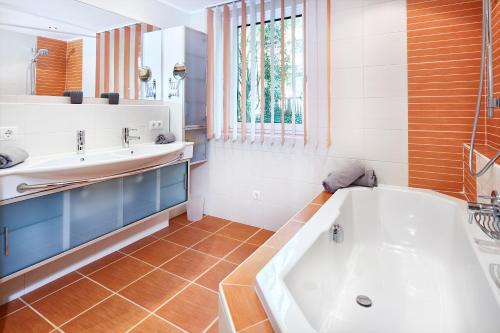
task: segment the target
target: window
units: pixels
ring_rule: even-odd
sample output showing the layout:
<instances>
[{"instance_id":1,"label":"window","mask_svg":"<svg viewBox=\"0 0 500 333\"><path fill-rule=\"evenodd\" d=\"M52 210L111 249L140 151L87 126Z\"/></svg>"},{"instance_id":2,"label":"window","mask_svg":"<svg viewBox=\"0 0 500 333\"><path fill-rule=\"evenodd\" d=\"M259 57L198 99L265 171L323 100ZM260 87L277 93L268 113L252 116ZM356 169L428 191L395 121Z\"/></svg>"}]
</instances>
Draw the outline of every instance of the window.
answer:
<instances>
[{"instance_id":1,"label":"window","mask_svg":"<svg viewBox=\"0 0 500 333\"><path fill-rule=\"evenodd\" d=\"M281 123L282 110L281 81L281 21L278 17L274 24L274 66L271 65L271 33L272 25L270 21L264 22L264 74L260 73L260 30L263 26L259 21L255 27L256 42L254 48L257 56L256 75L256 82L252 85L251 78L251 57L250 24L247 24L246 47L246 64L247 68L246 75L246 93L247 97L246 108L246 122L250 124L253 111L257 123L261 123L261 103L262 99L260 86L262 78L264 79L264 99L265 105L264 124ZM304 76L303 69L303 23L302 16L297 16L295 22L295 76L292 72L293 53L292 46L292 17L285 17L284 24L285 48L284 53L285 63L284 67L285 97L284 123L292 125L293 119L293 112L295 108L295 125L302 125L303 95L303 80ZM241 75L242 71L241 58L241 25L238 29L238 72L237 113L238 123L242 122L241 107ZM256 102L251 109L252 86L256 89ZM274 75L274 88L271 87L271 75ZM293 81L295 81L295 99L293 95ZM271 106L272 94L274 94L274 102ZM272 119L272 107L274 111L274 119Z\"/></svg>"}]
</instances>

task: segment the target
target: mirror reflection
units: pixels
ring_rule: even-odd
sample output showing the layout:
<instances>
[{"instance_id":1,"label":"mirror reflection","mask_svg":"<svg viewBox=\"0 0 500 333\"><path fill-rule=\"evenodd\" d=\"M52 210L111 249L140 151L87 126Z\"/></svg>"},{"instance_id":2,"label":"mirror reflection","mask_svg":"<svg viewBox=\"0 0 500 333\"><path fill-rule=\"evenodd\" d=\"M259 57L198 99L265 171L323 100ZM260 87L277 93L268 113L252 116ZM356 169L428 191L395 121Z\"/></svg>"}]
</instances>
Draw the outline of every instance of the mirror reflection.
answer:
<instances>
[{"instance_id":1,"label":"mirror reflection","mask_svg":"<svg viewBox=\"0 0 500 333\"><path fill-rule=\"evenodd\" d=\"M12 0L0 0L0 41L10 47L2 47L0 54L0 95L32 95L63 96L65 91L83 91L83 97L99 97L104 93L116 92L120 94L120 98L131 99L162 99L156 91L161 92L161 43L161 30L155 26L73 0L51 0L41 1L27 0L20 2Z\"/></svg>"}]
</instances>

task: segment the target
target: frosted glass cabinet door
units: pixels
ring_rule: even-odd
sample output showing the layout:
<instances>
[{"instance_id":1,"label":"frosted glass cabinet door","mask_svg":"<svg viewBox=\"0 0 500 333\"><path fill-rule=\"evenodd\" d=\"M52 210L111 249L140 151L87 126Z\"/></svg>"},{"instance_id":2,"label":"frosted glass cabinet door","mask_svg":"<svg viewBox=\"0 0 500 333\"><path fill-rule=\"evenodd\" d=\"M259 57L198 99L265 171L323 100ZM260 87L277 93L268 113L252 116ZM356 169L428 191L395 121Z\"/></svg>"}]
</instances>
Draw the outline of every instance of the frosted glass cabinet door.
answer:
<instances>
[{"instance_id":1,"label":"frosted glass cabinet door","mask_svg":"<svg viewBox=\"0 0 500 333\"><path fill-rule=\"evenodd\" d=\"M173 165L160 169L160 209L162 210L167 209L183 202L187 201L188 165L187 163L182 163Z\"/></svg>"},{"instance_id":2,"label":"frosted glass cabinet door","mask_svg":"<svg viewBox=\"0 0 500 333\"><path fill-rule=\"evenodd\" d=\"M62 233L63 213L63 196L61 192L11 204L0 206L0 222L1 226L0 237L1 254L0 257L0 276L3 277L58 254L63 251L63 237Z\"/></svg>"},{"instance_id":3,"label":"frosted glass cabinet door","mask_svg":"<svg viewBox=\"0 0 500 333\"><path fill-rule=\"evenodd\" d=\"M70 199L70 247L74 247L94 239L117 229L123 225L122 214L122 184L121 180L111 180L75 189L69 191Z\"/></svg>"},{"instance_id":4,"label":"frosted glass cabinet door","mask_svg":"<svg viewBox=\"0 0 500 333\"><path fill-rule=\"evenodd\" d=\"M123 216L124 224L126 225L144 218L157 212L156 202L157 178L157 171L155 170L137 175L124 178L123 183Z\"/></svg>"}]
</instances>

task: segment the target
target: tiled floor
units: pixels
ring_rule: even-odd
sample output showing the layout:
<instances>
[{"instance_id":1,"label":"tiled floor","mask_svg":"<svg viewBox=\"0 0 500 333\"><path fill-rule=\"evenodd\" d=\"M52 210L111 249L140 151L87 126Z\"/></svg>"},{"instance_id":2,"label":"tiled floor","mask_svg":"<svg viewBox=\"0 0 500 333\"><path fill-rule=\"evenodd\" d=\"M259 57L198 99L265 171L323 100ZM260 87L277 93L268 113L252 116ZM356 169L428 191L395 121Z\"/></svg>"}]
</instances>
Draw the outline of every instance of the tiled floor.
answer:
<instances>
[{"instance_id":1,"label":"tiled floor","mask_svg":"<svg viewBox=\"0 0 500 333\"><path fill-rule=\"evenodd\" d=\"M107 332L216 332L218 311L218 284L273 234L269 231L209 216L198 222L190 223L183 214L171 220L170 227L162 230L63 277L20 298L0 307L0 332Z\"/></svg>"}]
</instances>

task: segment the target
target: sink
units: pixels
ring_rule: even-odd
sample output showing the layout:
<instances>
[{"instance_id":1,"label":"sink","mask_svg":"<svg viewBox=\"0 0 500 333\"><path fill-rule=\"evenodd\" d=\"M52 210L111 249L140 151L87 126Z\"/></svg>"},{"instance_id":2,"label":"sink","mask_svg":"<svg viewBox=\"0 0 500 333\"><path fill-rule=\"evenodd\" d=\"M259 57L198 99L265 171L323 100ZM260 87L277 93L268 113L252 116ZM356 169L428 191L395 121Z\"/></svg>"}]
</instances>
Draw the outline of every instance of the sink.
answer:
<instances>
[{"instance_id":1,"label":"sink","mask_svg":"<svg viewBox=\"0 0 500 333\"><path fill-rule=\"evenodd\" d=\"M179 141L170 144L158 145L152 143L148 144L142 144L127 148L114 148L103 150L88 151L84 154L69 153L30 158L23 163L11 168L0 171L0 177L5 176L21 176L45 180L48 179L55 181L64 181L95 178L118 174L130 171L167 163L176 159L187 144Z\"/></svg>"}]
</instances>

